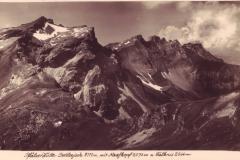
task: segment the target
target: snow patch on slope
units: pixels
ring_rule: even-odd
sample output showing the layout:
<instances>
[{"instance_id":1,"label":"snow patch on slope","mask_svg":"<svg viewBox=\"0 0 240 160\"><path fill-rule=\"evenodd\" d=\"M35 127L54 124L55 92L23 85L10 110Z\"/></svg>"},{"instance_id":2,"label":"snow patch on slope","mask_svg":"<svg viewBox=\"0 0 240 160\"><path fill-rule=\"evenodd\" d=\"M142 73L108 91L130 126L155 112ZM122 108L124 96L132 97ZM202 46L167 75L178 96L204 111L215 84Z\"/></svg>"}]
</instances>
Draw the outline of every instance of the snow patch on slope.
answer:
<instances>
[{"instance_id":1,"label":"snow patch on slope","mask_svg":"<svg viewBox=\"0 0 240 160\"><path fill-rule=\"evenodd\" d=\"M236 107L233 103L229 103L226 107L216 113L216 117L218 118L227 117L232 118L235 113L237 109L237 105Z\"/></svg>"},{"instance_id":2,"label":"snow patch on slope","mask_svg":"<svg viewBox=\"0 0 240 160\"><path fill-rule=\"evenodd\" d=\"M35 31L37 32L33 34L34 37L40 40L44 40L43 41L54 37L57 36L58 33L61 33L69 31L69 29L64 27L59 26L52 24L51 24L47 22L47 24L46 22L44 28L37 31ZM51 33L50 34L46 32L46 29L49 25L54 31Z\"/></svg>"},{"instance_id":3,"label":"snow patch on slope","mask_svg":"<svg viewBox=\"0 0 240 160\"><path fill-rule=\"evenodd\" d=\"M116 55L115 54L111 54L110 58L113 60L113 64L118 64L118 60L116 59Z\"/></svg>"},{"instance_id":4,"label":"snow patch on slope","mask_svg":"<svg viewBox=\"0 0 240 160\"><path fill-rule=\"evenodd\" d=\"M62 121L58 121L54 123L53 124L55 128L57 128L61 126L63 122Z\"/></svg>"},{"instance_id":5,"label":"snow patch on slope","mask_svg":"<svg viewBox=\"0 0 240 160\"><path fill-rule=\"evenodd\" d=\"M151 83L148 79L143 76L141 76L137 75L137 76L141 81L143 84L149 87L161 92L164 91L164 87L162 87L158 85ZM152 78L151 75L150 78Z\"/></svg>"},{"instance_id":6,"label":"snow patch on slope","mask_svg":"<svg viewBox=\"0 0 240 160\"><path fill-rule=\"evenodd\" d=\"M232 93L225 95L219 97L215 104L215 108L217 108L225 103L226 103L235 99L239 97L240 93L239 95L239 92L232 92Z\"/></svg>"},{"instance_id":7,"label":"snow patch on slope","mask_svg":"<svg viewBox=\"0 0 240 160\"><path fill-rule=\"evenodd\" d=\"M123 42L125 43L123 44L127 45L131 43L130 41Z\"/></svg>"},{"instance_id":8,"label":"snow patch on slope","mask_svg":"<svg viewBox=\"0 0 240 160\"><path fill-rule=\"evenodd\" d=\"M37 90L36 95L42 96L47 93L47 90L46 89L42 89L38 91Z\"/></svg>"},{"instance_id":9,"label":"snow patch on slope","mask_svg":"<svg viewBox=\"0 0 240 160\"><path fill-rule=\"evenodd\" d=\"M235 103L238 98L239 100L240 93L238 92L233 92L231 93L230 93L226 95L220 96L216 101L213 107L214 107L215 113L212 117L213 118L218 118L227 117L232 118L234 115L236 111L238 106Z\"/></svg>"},{"instance_id":10,"label":"snow patch on slope","mask_svg":"<svg viewBox=\"0 0 240 160\"><path fill-rule=\"evenodd\" d=\"M37 32L33 34L34 37L40 40L46 40L51 38L54 37L54 34L41 33L39 30Z\"/></svg>"}]
</instances>

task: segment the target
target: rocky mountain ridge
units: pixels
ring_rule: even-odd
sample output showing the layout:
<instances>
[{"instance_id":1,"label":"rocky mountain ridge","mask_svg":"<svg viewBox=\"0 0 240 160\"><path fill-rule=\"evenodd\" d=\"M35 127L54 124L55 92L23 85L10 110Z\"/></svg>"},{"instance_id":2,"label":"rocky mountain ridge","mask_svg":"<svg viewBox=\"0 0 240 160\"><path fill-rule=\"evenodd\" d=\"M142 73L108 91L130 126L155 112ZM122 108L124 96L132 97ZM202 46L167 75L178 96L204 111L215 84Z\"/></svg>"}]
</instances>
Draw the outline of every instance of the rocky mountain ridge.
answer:
<instances>
[{"instance_id":1,"label":"rocky mountain ridge","mask_svg":"<svg viewBox=\"0 0 240 160\"><path fill-rule=\"evenodd\" d=\"M53 20L41 17L35 21L12 28L2 29L0 33L0 91L0 145L1 149L43 150L93 149L205 149L216 149L239 150L240 143L237 139L239 135L239 106L240 66L227 64L222 60L213 56L200 44L187 44L181 45L177 40L171 41L153 35L147 42L140 34L120 43L113 43L103 47L96 39L94 28L85 26L67 27L54 24Z\"/></svg>"}]
</instances>

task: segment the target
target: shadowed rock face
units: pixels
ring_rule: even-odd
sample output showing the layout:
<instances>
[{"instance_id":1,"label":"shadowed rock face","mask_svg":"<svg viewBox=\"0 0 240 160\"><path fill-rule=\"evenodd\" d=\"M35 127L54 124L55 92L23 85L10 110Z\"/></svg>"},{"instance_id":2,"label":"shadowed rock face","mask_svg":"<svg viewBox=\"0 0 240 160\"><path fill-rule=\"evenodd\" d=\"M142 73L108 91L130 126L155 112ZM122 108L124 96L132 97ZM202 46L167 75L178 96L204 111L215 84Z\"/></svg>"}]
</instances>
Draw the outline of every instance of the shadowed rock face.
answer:
<instances>
[{"instance_id":1,"label":"shadowed rock face","mask_svg":"<svg viewBox=\"0 0 240 160\"><path fill-rule=\"evenodd\" d=\"M240 134L239 125L239 104L240 66L227 64L215 57L205 50L201 44L186 44L182 45L177 41L170 41L154 36L147 41L143 39L141 35L136 36L119 43L113 43L106 46L99 44L92 27L83 26L75 27L66 27L54 24L53 20L42 17L34 21L17 27L1 30L0 35L0 143L1 149L41 150L60 149L64 150L73 149L214 149L239 150L240 142L237 138Z\"/></svg>"}]
</instances>

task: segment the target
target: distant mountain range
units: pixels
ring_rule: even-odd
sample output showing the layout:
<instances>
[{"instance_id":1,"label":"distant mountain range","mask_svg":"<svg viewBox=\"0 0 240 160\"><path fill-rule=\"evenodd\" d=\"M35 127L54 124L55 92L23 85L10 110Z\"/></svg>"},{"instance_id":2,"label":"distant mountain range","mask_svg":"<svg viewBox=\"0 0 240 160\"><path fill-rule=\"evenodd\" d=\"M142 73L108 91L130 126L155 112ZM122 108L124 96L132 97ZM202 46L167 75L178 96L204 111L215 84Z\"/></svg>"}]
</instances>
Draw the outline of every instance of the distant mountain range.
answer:
<instances>
[{"instance_id":1,"label":"distant mountain range","mask_svg":"<svg viewBox=\"0 0 240 160\"><path fill-rule=\"evenodd\" d=\"M209 150L240 150L240 66L226 63L221 59L215 57L200 44L195 43L181 44L176 40L168 41L164 38L153 36L147 42L140 34L119 43L113 43L103 46L98 42L93 28L85 26L69 27L54 24L53 20L45 17L41 17L34 21L14 28L0 29L0 149L27 150L49 150L130 149L173 150L171 149L192 150L200 149Z\"/></svg>"}]
</instances>

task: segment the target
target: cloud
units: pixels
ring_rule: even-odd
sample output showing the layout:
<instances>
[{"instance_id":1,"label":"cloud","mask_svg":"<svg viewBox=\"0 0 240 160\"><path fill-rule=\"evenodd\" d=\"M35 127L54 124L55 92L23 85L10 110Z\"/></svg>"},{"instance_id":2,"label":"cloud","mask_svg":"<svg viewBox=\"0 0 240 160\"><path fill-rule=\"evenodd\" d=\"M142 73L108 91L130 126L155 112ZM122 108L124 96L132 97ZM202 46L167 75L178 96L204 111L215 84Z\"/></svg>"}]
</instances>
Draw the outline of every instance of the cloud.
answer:
<instances>
[{"instance_id":1,"label":"cloud","mask_svg":"<svg viewBox=\"0 0 240 160\"><path fill-rule=\"evenodd\" d=\"M176 9L180 11L186 10L190 8L192 2L190 1L184 1L180 2L172 1L144 1L142 2L141 2L146 9L154 9L158 7L159 5L174 4L176 5Z\"/></svg>"},{"instance_id":2,"label":"cloud","mask_svg":"<svg viewBox=\"0 0 240 160\"><path fill-rule=\"evenodd\" d=\"M184 1L182 2L178 2L176 6L177 6L177 9L181 11L185 11L189 9L191 9L192 2L190 1Z\"/></svg>"},{"instance_id":3,"label":"cloud","mask_svg":"<svg viewBox=\"0 0 240 160\"><path fill-rule=\"evenodd\" d=\"M234 59L233 54L238 54L237 56L240 57L240 9L237 5L231 4L223 4L215 2L213 3L203 3L187 5L188 9L190 8L190 18L187 22L185 26L181 27L169 26L160 30L159 35L161 37L165 37L168 39L178 39L181 43L196 42L196 41L201 42L204 46L206 48L213 52L215 55L224 56L227 58L226 53L231 54L229 57L233 57L227 62L234 63L239 63L239 59ZM235 60L237 62L232 62Z\"/></svg>"},{"instance_id":4,"label":"cloud","mask_svg":"<svg viewBox=\"0 0 240 160\"><path fill-rule=\"evenodd\" d=\"M159 6L159 5L166 4L174 3L171 1L145 1L141 3L148 9L153 9Z\"/></svg>"}]
</instances>

